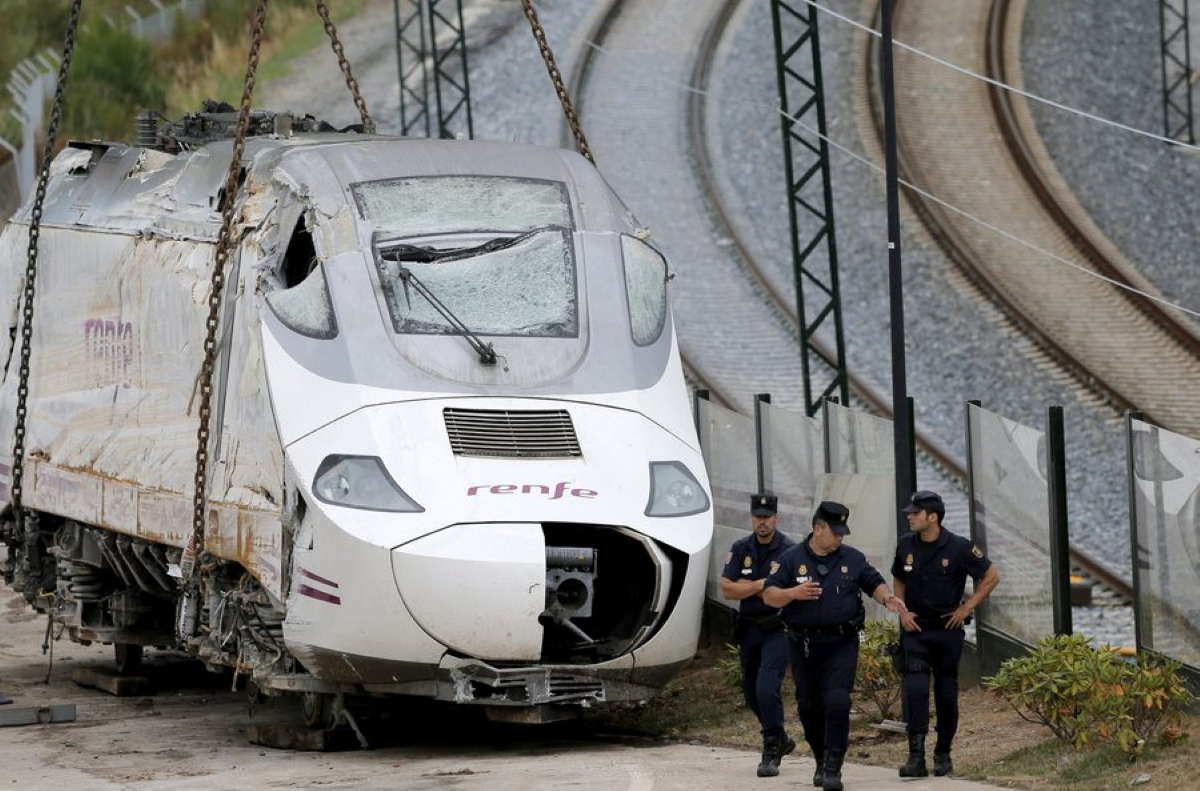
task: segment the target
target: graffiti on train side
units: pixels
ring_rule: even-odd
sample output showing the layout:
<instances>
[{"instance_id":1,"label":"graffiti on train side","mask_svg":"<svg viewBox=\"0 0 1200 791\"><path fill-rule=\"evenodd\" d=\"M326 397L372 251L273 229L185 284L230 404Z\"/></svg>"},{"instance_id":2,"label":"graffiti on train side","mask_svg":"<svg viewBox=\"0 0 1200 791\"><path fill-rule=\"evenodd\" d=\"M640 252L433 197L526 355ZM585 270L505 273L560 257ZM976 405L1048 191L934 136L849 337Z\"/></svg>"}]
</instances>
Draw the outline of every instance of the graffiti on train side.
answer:
<instances>
[{"instance_id":1,"label":"graffiti on train side","mask_svg":"<svg viewBox=\"0 0 1200 791\"><path fill-rule=\"evenodd\" d=\"M99 387L118 385L125 387L131 386L131 377L134 361L136 338L133 323L118 317L114 319L90 318L84 324L85 355L88 362L88 376L93 385Z\"/></svg>"}]
</instances>

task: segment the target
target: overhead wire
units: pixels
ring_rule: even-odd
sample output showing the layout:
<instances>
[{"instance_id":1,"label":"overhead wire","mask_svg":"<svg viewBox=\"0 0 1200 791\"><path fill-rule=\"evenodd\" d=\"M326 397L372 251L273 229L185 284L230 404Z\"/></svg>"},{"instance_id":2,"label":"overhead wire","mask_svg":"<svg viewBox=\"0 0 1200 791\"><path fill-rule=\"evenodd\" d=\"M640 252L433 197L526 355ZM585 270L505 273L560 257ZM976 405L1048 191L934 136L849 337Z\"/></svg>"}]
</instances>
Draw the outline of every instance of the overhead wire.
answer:
<instances>
[{"instance_id":1,"label":"overhead wire","mask_svg":"<svg viewBox=\"0 0 1200 791\"><path fill-rule=\"evenodd\" d=\"M946 209L1010 241L1014 242L1055 262L1069 267L1081 273L1181 313L1200 319L1200 310L1195 310L1161 296L1152 294L1099 273L1087 266L1058 255L926 191L906 180L898 179L900 184ZM1169 143L1188 150L1200 150L1200 148L1118 123L1047 99L960 67L898 41L893 41L895 45L965 75L1096 122L1154 140ZM771 110L852 159L880 174L884 173L884 168L846 146L793 117L776 104ZM837 19L876 36L880 35L871 28L822 6L814 0L799 0ZM680 91L704 96L706 100L721 104L711 91L677 81L670 81ZM607 57L614 55L598 43L588 40L584 45Z\"/></svg>"},{"instance_id":2,"label":"overhead wire","mask_svg":"<svg viewBox=\"0 0 1200 791\"><path fill-rule=\"evenodd\" d=\"M1030 100L1086 119L1113 128L1187 150L1200 152L1200 145L1190 144L1118 122L1044 97L979 73L975 72L895 39L892 46L905 50L951 70ZM813 0L799 0L823 13L879 39L881 34L873 28L830 9Z\"/></svg>"}]
</instances>

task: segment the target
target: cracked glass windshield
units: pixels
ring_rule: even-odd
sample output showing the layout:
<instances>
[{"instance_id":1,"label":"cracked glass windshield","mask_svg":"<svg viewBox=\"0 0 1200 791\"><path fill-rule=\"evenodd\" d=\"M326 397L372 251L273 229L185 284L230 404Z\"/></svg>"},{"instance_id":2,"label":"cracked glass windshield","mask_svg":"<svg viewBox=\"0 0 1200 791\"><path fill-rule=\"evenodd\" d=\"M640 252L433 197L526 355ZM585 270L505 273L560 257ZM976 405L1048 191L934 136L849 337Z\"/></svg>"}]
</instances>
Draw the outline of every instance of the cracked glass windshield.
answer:
<instances>
[{"instance_id":1,"label":"cracked glass windshield","mask_svg":"<svg viewBox=\"0 0 1200 791\"><path fill-rule=\"evenodd\" d=\"M578 335L578 311L570 213L565 184L525 179L471 176L407 178L357 184L353 188L360 210L376 229L379 272L394 329L397 333L457 334L461 332L406 280L410 273L465 326L477 334L541 337L574 337Z\"/></svg>"}]
</instances>

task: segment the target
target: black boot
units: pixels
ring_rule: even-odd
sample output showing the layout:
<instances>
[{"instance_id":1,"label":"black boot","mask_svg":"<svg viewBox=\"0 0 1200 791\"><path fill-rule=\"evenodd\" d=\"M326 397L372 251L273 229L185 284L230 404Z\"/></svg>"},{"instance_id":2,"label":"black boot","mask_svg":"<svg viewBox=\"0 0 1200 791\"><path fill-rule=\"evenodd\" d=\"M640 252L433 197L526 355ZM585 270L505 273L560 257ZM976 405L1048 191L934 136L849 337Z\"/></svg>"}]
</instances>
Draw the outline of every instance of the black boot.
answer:
<instances>
[{"instance_id":1,"label":"black boot","mask_svg":"<svg viewBox=\"0 0 1200 791\"><path fill-rule=\"evenodd\" d=\"M797 744L785 731L781 737L780 758L790 755L796 748Z\"/></svg>"},{"instance_id":2,"label":"black boot","mask_svg":"<svg viewBox=\"0 0 1200 791\"><path fill-rule=\"evenodd\" d=\"M927 777L928 773L925 761L925 745L926 735L922 734L908 733L909 751L907 762L899 770L899 776L908 778Z\"/></svg>"},{"instance_id":3,"label":"black boot","mask_svg":"<svg viewBox=\"0 0 1200 791\"><path fill-rule=\"evenodd\" d=\"M950 754L952 740L939 734L934 750L933 757L933 762L934 774L939 777L948 775L953 772L953 766Z\"/></svg>"},{"instance_id":4,"label":"black boot","mask_svg":"<svg viewBox=\"0 0 1200 791\"><path fill-rule=\"evenodd\" d=\"M841 771L846 749L826 748L823 763L823 777L822 788L826 791L843 791L844 787L841 778Z\"/></svg>"},{"instance_id":5,"label":"black boot","mask_svg":"<svg viewBox=\"0 0 1200 791\"><path fill-rule=\"evenodd\" d=\"M779 766L782 753L782 746L781 739L776 736L768 737L764 735L762 755L762 759L757 768L757 777L773 777L779 775Z\"/></svg>"},{"instance_id":6,"label":"black boot","mask_svg":"<svg viewBox=\"0 0 1200 791\"><path fill-rule=\"evenodd\" d=\"M814 758L816 766L812 783L815 788L823 788L824 782L824 753L814 750Z\"/></svg>"}]
</instances>

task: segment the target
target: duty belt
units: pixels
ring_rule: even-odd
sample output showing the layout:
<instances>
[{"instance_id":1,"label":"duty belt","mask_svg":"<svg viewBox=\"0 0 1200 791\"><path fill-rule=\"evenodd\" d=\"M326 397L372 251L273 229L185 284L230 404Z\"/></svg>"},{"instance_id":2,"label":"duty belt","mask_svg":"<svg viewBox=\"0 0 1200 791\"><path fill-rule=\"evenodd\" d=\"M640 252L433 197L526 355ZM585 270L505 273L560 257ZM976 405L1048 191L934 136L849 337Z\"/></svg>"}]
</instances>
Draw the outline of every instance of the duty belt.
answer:
<instances>
[{"instance_id":1,"label":"duty belt","mask_svg":"<svg viewBox=\"0 0 1200 791\"><path fill-rule=\"evenodd\" d=\"M775 629L782 625L782 617L777 613L760 616L754 616L738 615L738 619L747 627L762 629L767 630Z\"/></svg>"},{"instance_id":2,"label":"duty belt","mask_svg":"<svg viewBox=\"0 0 1200 791\"><path fill-rule=\"evenodd\" d=\"M804 656L809 656L809 640L817 640L856 634L862 629L857 622L847 622L836 626L801 628L785 624L785 632L792 641L803 644Z\"/></svg>"}]
</instances>

